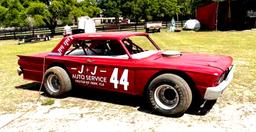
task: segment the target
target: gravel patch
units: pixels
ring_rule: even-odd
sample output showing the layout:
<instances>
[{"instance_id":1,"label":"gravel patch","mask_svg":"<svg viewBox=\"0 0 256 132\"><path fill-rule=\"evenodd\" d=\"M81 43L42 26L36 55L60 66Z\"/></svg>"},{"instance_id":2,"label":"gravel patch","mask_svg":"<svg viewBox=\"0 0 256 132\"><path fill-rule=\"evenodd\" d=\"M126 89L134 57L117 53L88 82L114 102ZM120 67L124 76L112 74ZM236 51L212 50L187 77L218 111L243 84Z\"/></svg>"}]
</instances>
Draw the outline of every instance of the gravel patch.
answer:
<instances>
[{"instance_id":1,"label":"gravel patch","mask_svg":"<svg viewBox=\"0 0 256 132\"><path fill-rule=\"evenodd\" d=\"M53 106L42 106L39 104L24 104L20 105L32 109L27 113L22 112L3 114L0 115L0 127L14 119L17 119L6 126L0 129L0 131L6 132L19 131L55 131L59 132L70 131L109 131L113 132L118 131L126 132L141 131L168 131L172 130L179 131L219 131L247 131L245 132L255 131L256 125L256 104L247 103L241 104L232 104L221 106L217 103L211 111L205 116L201 116L186 114L180 118L176 118L160 116L138 110L138 107L127 106L97 101L86 100L88 106L92 104L98 104L96 108L95 107L86 107L87 105L80 107L74 107L66 108L62 107L60 101L56 100Z\"/></svg>"}]
</instances>

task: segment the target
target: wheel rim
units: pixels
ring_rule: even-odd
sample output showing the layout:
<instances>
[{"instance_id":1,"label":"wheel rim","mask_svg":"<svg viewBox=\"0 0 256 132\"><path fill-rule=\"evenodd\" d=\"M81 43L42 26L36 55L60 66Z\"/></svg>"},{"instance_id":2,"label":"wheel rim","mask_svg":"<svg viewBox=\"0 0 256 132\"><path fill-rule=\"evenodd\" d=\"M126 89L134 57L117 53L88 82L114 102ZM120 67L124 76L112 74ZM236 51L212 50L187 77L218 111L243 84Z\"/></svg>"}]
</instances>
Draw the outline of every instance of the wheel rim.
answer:
<instances>
[{"instance_id":1,"label":"wheel rim","mask_svg":"<svg viewBox=\"0 0 256 132\"><path fill-rule=\"evenodd\" d=\"M47 85L50 91L55 92L59 92L60 88L60 84L58 76L54 74L50 74L47 79Z\"/></svg>"},{"instance_id":2,"label":"wheel rim","mask_svg":"<svg viewBox=\"0 0 256 132\"><path fill-rule=\"evenodd\" d=\"M162 108L168 110L175 108L178 105L179 101L179 96L177 90L173 87L169 85L165 84L163 85L161 85L157 87L154 93L154 98L157 105Z\"/></svg>"}]
</instances>

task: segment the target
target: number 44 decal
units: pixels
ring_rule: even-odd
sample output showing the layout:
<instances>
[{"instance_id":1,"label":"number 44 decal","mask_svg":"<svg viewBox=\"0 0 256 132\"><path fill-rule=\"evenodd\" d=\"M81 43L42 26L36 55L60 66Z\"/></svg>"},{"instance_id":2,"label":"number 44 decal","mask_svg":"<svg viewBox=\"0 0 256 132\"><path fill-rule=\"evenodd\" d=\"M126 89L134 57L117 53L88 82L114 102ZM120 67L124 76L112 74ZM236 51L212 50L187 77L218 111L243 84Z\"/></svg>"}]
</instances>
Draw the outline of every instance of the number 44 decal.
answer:
<instances>
[{"instance_id":1,"label":"number 44 decal","mask_svg":"<svg viewBox=\"0 0 256 132\"><path fill-rule=\"evenodd\" d=\"M124 86L124 90L126 90L127 92L129 84L128 79L128 69L124 69L123 73L120 79L120 81L118 81L118 68L114 68L113 72L110 79L110 83L113 83L114 84L114 88L116 89L118 88L118 84L122 85Z\"/></svg>"}]
</instances>

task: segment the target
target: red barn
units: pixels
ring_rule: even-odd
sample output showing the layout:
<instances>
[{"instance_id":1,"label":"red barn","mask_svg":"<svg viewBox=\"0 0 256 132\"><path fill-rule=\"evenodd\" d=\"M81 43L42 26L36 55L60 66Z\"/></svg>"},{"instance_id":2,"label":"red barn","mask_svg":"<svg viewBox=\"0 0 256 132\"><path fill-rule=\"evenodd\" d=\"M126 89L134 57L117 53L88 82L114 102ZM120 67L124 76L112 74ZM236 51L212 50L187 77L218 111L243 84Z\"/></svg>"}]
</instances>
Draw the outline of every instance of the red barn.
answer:
<instances>
[{"instance_id":1,"label":"red barn","mask_svg":"<svg viewBox=\"0 0 256 132\"><path fill-rule=\"evenodd\" d=\"M223 0L220 2L215 2L218 0L215 0L215 1L199 7L196 10L196 17L200 22L202 26L204 29L213 30L217 29L220 30L240 30L252 28L256 27L256 0Z\"/></svg>"}]
</instances>

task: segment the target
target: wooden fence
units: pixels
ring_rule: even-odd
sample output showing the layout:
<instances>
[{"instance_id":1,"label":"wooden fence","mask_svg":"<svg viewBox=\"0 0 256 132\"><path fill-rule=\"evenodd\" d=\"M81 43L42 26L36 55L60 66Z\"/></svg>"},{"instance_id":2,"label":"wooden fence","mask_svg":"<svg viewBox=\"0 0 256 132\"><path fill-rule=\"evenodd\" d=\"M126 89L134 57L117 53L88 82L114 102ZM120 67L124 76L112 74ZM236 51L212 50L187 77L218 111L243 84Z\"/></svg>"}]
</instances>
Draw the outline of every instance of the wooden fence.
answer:
<instances>
[{"instance_id":1,"label":"wooden fence","mask_svg":"<svg viewBox=\"0 0 256 132\"><path fill-rule=\"evenodd\" d=\"M37 35L47 35L51 34L51 31L47 28L33 28L24 27L20 28L15 28L17 29L12 28L0 29L0 40L15 39L20 39L26 37L34 37ZM140 24L117 24L119 25L114 24L102 25L96 26L96 30L99 31L111 32L120 31L133 31L144 30L144 24L142 23ZM64 27L57 27L54 35L62 35ZM165 28L169 27L170 22L163 22L163 28ZM176 22L176 26L178 27L182 27L183 26L183 22L179 21L180 22ZM77 26L72 26L72 30L73 30L77 29Z\"/></svg>"}]
</instances>

